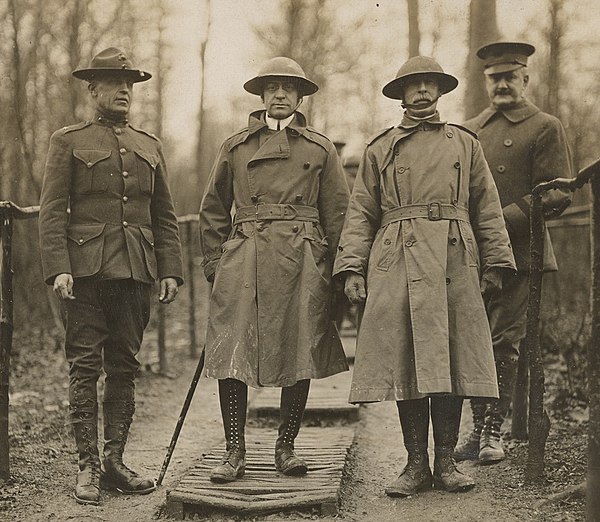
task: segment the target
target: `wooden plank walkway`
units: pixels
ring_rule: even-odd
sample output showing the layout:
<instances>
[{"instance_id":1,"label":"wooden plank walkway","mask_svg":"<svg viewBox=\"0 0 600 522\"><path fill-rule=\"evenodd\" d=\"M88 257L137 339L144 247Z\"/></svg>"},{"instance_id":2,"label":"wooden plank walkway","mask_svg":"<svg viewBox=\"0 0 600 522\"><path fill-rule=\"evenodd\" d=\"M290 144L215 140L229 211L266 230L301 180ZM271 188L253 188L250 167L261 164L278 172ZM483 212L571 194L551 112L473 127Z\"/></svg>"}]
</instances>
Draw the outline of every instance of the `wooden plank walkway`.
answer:
<instances>
[{"instance_id":1,"label":"wooden plank walkway","mask_svg":"<svg viewBox=\"0 0 600 522\"><path fill-rule=\"evenodd\" d=\"M250 515L295 510L319 509L322 515L337 515L339 490L346 456L354 435L353 427L337 426L324 428L303 428L296 442L297 454L307 461L309 470L307 475L300 477L288 477L276 472L274 465L274 447L277 430L261 428L247 430L247 464L245 476L233 482L224 484L212 483L209 479L209 471L219 463L223 452L223 445L216 447L198 463L190 469L175 489L167 492L167 510L170 515L183 519L187 514L234 513L238 515Z\"/></svg>"},{"instance_id":2,"label":"wooden plank walkway","mask_svg":"<svg viewBox=\"0 0 600 522\"><path fill-rule=\"evenodd\" d=\"M309 422L321 419L335 419L342 418L352 422L358 420L359 410L358 405L348 404L348 397L350 388L352 368L351 370L323 379L312 380L308 401L304 416L305 421ZM279 413L281 388L268 388L252 389L250 393L249 408L249 416L257 418L272 418L279 419Z\"/></svg>"}]
</instances>

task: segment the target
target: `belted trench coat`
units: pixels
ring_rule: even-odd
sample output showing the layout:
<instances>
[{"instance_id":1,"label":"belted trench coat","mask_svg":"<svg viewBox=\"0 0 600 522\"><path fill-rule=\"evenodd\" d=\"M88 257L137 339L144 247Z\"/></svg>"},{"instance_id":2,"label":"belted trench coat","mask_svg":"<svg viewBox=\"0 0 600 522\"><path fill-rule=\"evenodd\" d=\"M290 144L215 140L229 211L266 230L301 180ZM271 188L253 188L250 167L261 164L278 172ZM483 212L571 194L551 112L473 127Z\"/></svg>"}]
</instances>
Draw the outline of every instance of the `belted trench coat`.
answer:
<instances>
[{"instance_id":1,"label":"belted trench coat","mask_svg":"<svg viewBox=\"0 0 600 522\"><path fill-rule=\"evenodd\" d=\"M496 267L514 271L515 266L496 188L478 142L464 129L438 121L418 123L405 117L401 125L384 131L370 142L363 156L350 202L334 268L334 275L350 271L366 276L367 298L358 336L350 402L418 399L434 393L451 393L456 395L497 397L498 393L490 331L479 286L480 272Z\"/></svg>"},{"instance_id":2,"label":"belted trench coat","mask_svg":"<svg viewBox=\"0 0 600 522\"><path fill-rule=\"evenodd\" d=\"M250 114L248 127L226 140L219 151L208 182L200 209L200 232L205 274L210 281L214 278L210 300L206 345L206 375L213 378L234 378L253 386L289 386L302 379L325 377L348 369L337 330L333 322L331 270L348 202L348 190L341 164L333 145L326 137L307 126L303 115L298 112L289 127L275 133L267 129L263 110Z\"/></svg>"}]
</instances>

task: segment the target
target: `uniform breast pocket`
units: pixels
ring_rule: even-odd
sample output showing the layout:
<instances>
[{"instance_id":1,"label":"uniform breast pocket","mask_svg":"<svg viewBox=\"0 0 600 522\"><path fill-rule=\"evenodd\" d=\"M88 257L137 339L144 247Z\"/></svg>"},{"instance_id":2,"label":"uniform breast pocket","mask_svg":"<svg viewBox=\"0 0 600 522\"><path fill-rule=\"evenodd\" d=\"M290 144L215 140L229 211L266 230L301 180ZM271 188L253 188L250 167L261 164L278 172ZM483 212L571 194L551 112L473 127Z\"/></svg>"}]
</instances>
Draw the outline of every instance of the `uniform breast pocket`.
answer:
<instances>
[{"instance_id":1,"label":"uniform breast pocket","mask_svg":"<svg viewBox=\"0 0 600 522\"><path fill-rule=\"evenodd\" d=\"M74 149L73 154L75 161L74 177L72 183L72 189L74 193L87 194L104 192L108 189L109 178L111 173L108 161L111 155L111 150Z\"/></svg>"},{"instance_id":2,"label":"uniform breast pocket","mask_svg":"<svg viewBox=\"0 0 600 522\"><path fill-rule=\"evenodd\" d=\"M156 154L140 150L135 150L136 158L136 170L140 191L146 194L152 194L154 191L154 187L156 171L159 161L159 156Z\"/></svg>"}]
</instances>

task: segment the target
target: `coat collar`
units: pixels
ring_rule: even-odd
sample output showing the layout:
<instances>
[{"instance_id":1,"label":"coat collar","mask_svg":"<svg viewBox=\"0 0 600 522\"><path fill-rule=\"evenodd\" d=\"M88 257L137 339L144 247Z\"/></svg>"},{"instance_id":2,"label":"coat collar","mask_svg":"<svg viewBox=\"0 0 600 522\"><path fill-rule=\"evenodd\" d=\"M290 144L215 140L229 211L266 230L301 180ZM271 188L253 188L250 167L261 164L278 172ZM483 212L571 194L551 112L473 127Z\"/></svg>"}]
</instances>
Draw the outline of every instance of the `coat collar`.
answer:
<instances>
[{"instance_id":1,"label":"coat collar","mask_svg":"<svg viewBox=\"0 0 600 522\"><path fill-rule=\"evenodd\" d=\"M447 122L441 121L440 116L437 110L431 117L424 119L418 119L410 117L406 111L404 114L402 120L398 127L405 129L413 129L417 127L422 124L443 125Z\"/></svg>"},{"instance_id":2,"label":"coat collar","mask_svg":"<svg viewBox=\"0 0 600 522\"><path fill-rule=\"evenodd\" d=\"M267 127L267 124L265 118L266 111L264 109L252 112L249 116L247 133L246 138ZM292 122L287 127L294 129L303 135L307 127L306 117L298 111L294 113L295 116Z\"/></svg>"},{"instance_id":3,"label":"coat collar","mask_svg":"<svg viewBox=\"0 0 600 522\"><path fill-rule=\"evenodd\" d=\"M479 128L483 128L492 118L496 114L500 114L513 123L519 123L540 112L540 109L535 105L527 100L524 100L513 108L505 110L498 110L491 106L490 106L483 111L480 116L480 121Z\"/></svg>"}]
</instances>

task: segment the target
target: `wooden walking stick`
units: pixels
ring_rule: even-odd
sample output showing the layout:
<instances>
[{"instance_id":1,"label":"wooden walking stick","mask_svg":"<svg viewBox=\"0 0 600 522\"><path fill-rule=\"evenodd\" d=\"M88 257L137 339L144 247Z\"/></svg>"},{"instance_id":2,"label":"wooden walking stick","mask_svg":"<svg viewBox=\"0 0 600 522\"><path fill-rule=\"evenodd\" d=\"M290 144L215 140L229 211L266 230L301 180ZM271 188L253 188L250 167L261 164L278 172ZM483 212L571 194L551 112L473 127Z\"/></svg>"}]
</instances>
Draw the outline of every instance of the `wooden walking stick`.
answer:
<instances>
[{"instance_id":1,"label":"wooden walking stick","mask_svg":"<svg viewBox=\"0 0 600 522\"><path fill-rule=\"evenodd\" d=\"M193 397L204 366L205 356L205 350L203 349L191 383L184 402L169 446L158 478L156 483L157 487L161 485L174 451L181 430Z\"/></svg>"}]
</instances>

